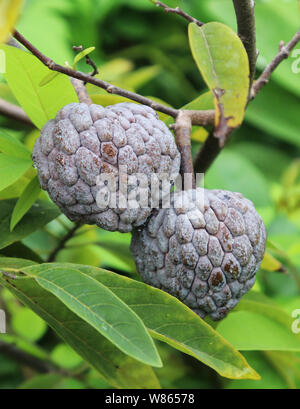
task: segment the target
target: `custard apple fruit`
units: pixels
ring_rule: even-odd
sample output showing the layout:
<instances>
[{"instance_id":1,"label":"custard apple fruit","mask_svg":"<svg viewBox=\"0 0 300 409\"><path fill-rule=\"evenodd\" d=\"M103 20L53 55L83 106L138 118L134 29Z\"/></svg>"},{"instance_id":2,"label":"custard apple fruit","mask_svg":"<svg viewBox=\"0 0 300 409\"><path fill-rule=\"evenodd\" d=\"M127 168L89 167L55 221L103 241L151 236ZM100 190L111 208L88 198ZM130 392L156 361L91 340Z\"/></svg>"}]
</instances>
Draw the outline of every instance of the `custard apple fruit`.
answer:
<instances>
[{"instance_id":1,"label":"custard apple fruit","mask_svg":"<svg viewBox=\"0 0 300 409\"><path fill-rule=\"evenodd\" d=\"M95 224L109 231L127 232L144 223L150 215L152 210L148 202L139 203L141 197L147 200L150 196L151 185L150 180L152 174L164 174L167 179L178 175L180 166L180 155L171 132L159 118L155 111L149 107L132 103L121 103L106 107L93 104L89 106L83 103L72 103L62 108L57 114L56 118L49 121L43 128L34 146L33 160L37 168L40 182L43 189L48 191L51 198L71 220L89 224ZM140 185L137 175L145 176L147 184Z\"/></svg>"},{"instance_id":2,"label":"custard apple fruit","mask_svg":"<svg viewBox=\"0 0 300 409\"><path fill-rule=\"evenodd\" d=\"M253 285L265 251L266 231L262 220L256 211L251 201L245 198L241 194L218 190L199 189L172 193L169 208L155 209L146 226L134 230L132 240L131 247L139 273L144 281L167 292L176 297L202 317L208 315L214 320L222 319L238 303L241 298Z\"/></svg>"}]
</instances>

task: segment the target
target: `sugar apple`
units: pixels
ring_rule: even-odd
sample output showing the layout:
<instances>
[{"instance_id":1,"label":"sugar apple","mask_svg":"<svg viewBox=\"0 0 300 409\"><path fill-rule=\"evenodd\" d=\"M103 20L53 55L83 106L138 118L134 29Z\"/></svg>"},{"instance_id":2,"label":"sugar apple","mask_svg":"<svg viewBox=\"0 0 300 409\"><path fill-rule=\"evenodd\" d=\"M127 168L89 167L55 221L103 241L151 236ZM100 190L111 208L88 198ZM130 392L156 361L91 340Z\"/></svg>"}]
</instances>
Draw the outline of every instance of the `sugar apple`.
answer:
<instances>
[{"instance_id":1,"label":"sugar apple","mask_svg":"<svg viewBox=\"0 0 300 409\"><path fill-rule=\"evenodd\" d=\"M127 232L144 223L151 213L151 206L140 198L150 198L151 185L150 180L152 174L162 174L169 178L175 179L179 172L180 164L180 155L171 132L159 118L155 111L149 107L132 103L121 103L104 108L96 104L72 103L62 108L57 114L56 118L49 121L43 128L33 150L33 160L37 168L40 182L43 189L48 191L51 198L71 220L89 224L95 224L109 231ZM146 179L146 183L142 186L136 176L142 174Z\"/></svg>"},{"instance_id":2,"label":"sugar apple","mask_svg":"<svg viewBox=\"0 0 300 409\"><path fill-rule=\"evenodd\" d=\"M156 209L144 228L136 228L133 233L131 247L139 273L145 282L163 290L178 298L193 310L201 317L208 315L214 320L222 319L238 302L243 295L253 286L265 249L266 234L263 222L257 213L251 201L245 198L241 194L218 190L199 189L172 193L169 208Z\"/></svg>"}]
</instances>

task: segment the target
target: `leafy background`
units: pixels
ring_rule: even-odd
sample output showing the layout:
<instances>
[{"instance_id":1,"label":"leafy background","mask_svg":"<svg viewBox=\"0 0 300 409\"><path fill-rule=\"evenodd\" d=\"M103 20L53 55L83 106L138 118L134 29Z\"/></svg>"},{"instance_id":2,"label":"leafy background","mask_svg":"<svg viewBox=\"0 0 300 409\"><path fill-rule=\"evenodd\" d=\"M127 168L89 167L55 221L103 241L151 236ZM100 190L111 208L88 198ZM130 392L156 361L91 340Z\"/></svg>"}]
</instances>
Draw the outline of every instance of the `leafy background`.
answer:
<instances>
[{"instance_id":1,"label":"leafy background","mask_svg":"<svg viewBox=\"0 0 300 409\"><path fill-rule=\"evenodd\" d=\"M292 311L300 308L300 125L299 106L300 86L299 75L291 71L296 59L291 56L276 72L270 82L249 106L244 123L233 135L230 142L208 172L205 179L206 187L239 191L252 200L265 222L268 232L268 251L254 288L228 317L219 323L205 324L174 299L140 283L129 250L130 235L106 232L92 226L83 226L56 257L58 264L44 267L42 272L30 262L10 259L16 257L40 263L46 260L72 225L37 187L36 170L32 168L30 153L39 131L0 116L0 268L23 268L27 275L17 281L16 288L2 278L0 290L0 307L8 313L8 335L0 335L0 388L105 388L109 387L218 388L300 388L300 339L291 332ZM187 23L177 16L166 15L147 0L27 0L17 28L42 51L61 64L74 60L73 44L97 48L91 55L99 67L100 77L128 89L162 100L175 107L184 106L207 90L191 55L187 38ZM97 280L97 291L104 291L109 300L118 297L116 303L125 303L143 338L148 354L131 357L130 343L117 350L112 333L106 334L102 321L93 322L86 309L79 311L77 304L68 303L67 295L57 291L65 286L59 274L63 262L76 263L67 270L88 286L91 280ZM34 75L34 84L29 87L24 81L13 81L22 74L14 72L13 79L1 77L0 97L27 108L35 125L39 128L62 105L75 98L72 88L65 77L59 76L44 87L39 87L47 71L28 55L26 60ZM256 0L257 35L259 52L258 65L260 71L277 51L279 42L289 40L299 27L299 8L296 0ZM220 21L236 29L232 0L169 1L170 6L178 5L202 21ZM42 374L7 357L1 350L1 341L8 342L51 366L52 372ZM87 85L94 102L105 105L120 102L121 97L110 95L95 87ZM48 99L48 105L39 113L31 112L28 102L35 98ZM195 128L192 136L194 153L198 150L206 135L206 131ZM18 49L8 60L12 72L20 67ZM62 90L59 101L53 101L51 87ZM141 300L151 300L151 310L138 306ZM85 339L74 339L77 332L84 333L89 345L85 346ZM87 71L84 61L80 61L76 68ZM162 321L167 324L165 331L158 330ZM176 317L176 333L171 332ZM262 377L255 380L255 371ZM163 363L161 368L157 350Z\"/></svg>"}]
</instances>

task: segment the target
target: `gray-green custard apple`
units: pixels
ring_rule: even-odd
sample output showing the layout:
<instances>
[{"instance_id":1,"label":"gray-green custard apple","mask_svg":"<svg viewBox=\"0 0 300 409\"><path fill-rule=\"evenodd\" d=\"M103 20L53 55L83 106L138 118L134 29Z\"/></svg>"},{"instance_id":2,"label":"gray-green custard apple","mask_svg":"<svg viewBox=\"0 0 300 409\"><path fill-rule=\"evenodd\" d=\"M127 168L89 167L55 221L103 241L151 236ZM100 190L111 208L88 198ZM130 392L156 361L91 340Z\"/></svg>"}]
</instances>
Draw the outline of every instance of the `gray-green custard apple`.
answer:
<instances>
[{"instance_id":1,"label":"gray-green custard apple","mask_svg":"<svg viewBox=\"0 0 300 409\"><path fill-rule=\"evenodd\" d=\"M189 190L172 194L170 208L155 210L145 227L135 229L133 233L131 248L140 274L144 281L167 292L176 297L202 317L208 315L215 320L222 319L238 302L243 295L253 286L265 249L266 233L264 224L250 200L244 198L241 194L218 190L207 190L198 188L197 190Z\"/></svg>"},{"instance_id":2,"label":"gray-green custard apple","mask_svg":"<svg viewBox=\"0 0 300 409\"><path fill-rule=\"evenodd\" d=\"M158 117L157 113L149 107L132 103L122 103L106 107L93 104L89 106L83 103L74 103L66 106L59 111L55 119L49 121L44 127L34 147L33 160L37 168L40 182L43 189L47 190L51 198L71 220L89 224L95 224L109 231L127 232L146 222L152 211L151 207L129 202L139 196L136 192L140 187L134 175L145 174L149 181L152 174L163 174L170 178L178 176L180 165L180 155L172 134L166 125ZM140 197L144 199L151 196L150 181L141 192ZM125 192L120 183L121 177L128 178ZM108 175L113 179L99 181L99 177ZM121 176L119 169L125 169ZM110 188L113 194L108 194Z\"/></svg>"}]
</instances>

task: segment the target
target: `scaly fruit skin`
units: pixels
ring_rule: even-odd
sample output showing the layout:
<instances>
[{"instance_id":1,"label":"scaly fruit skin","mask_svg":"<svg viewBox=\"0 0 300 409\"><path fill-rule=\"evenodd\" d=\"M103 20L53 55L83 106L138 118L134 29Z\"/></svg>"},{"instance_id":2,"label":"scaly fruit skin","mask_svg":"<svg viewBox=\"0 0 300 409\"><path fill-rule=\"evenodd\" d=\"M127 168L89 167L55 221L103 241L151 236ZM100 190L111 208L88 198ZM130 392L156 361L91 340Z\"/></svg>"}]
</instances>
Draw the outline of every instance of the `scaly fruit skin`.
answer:
<instances>
[{"instance_id":1,"label":"scaly fruit skin","mask_svg":"<svg viewBox=\"0 0 300 409\"><path fill-rule=\"evenodd\" d=\"M208 315L214 320L222 319L238 302L243 295L253 286L265 249L266 234L264 224L251 202L240 194L226 191L199 189L173 193L171 200L171 206L167 209L155 210L145 227L136 229L133 233L131 248L140 274L145 282L161 289L178 298L202 317Z\"/></svg>"},{"instance_id":2,"label":"scaly fruit skin","mask_svg":"<svg viewBox=\"0 0 300 409\"><path fill-rule=\"evenodd\" d=\"M111 106L105 108L94 104L89 106L83 103L74 103L66 106L59 111L55 119L49 121L44 127L34 147L33 160L38 170L39 179L43 189L47 190L51 198L71 220L89 224L95 224L107 230L127 232L144 223L152 212L150 207L141 206L134 208L122 205L118 206L118 200L124 192L119 187L119 176L124 177L120 167L127 166L127 175L145 174L149 180L152 173L162 173L168 176L178 175L180 164L180 155L178 151L172 134L164 123L158 119L156 112L149 107L132 103L122 103ZM106 185L97 183L98 175L111 174L116 182L116 190L117 206L111 201L107 205L99 207L95 201L99 196L99 189L103 189L100 193L108 191ZM138 185L133 182L128 188L127 193L133 197ZM150 182L143 194L150 195Z\"/></svg>"}]
</instances>

